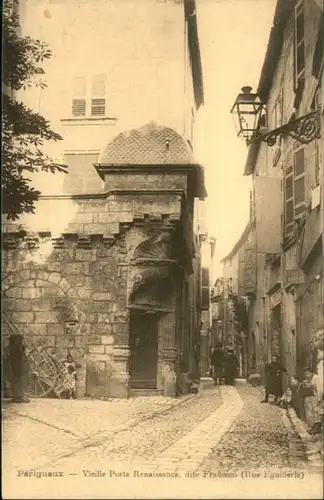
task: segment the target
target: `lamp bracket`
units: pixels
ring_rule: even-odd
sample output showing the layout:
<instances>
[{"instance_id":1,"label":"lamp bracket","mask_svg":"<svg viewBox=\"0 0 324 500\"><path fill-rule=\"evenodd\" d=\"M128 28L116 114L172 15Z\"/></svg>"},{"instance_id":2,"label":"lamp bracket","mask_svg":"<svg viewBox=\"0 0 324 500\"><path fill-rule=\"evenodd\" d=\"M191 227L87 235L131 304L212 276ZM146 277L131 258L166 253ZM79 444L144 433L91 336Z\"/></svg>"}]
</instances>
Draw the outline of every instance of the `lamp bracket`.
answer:
<instances>
[{"instance_id":1,"label":"lamp bracket","mask_svg":"<svg viewBox=\"0 0 324 500\"><path fill-rule=\"evenodd\" d=\"M249 143L259 140L266 142L271 147L275 145L277 137L290 136L303 144L307 144L320 137L321 128L320 123L320 112L319 109L309 113L267 133L253 138Z\"/></svg>"}]
</instances>

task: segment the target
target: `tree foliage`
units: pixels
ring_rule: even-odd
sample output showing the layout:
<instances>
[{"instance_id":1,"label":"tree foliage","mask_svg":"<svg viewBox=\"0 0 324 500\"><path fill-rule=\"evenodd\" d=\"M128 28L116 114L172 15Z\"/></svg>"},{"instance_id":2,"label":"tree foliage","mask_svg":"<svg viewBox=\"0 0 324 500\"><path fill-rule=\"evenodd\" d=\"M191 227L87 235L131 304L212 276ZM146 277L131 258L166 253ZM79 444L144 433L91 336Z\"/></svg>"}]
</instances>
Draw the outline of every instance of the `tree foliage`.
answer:
<instances>
[{"instance_id":1,"label":"tree foliage","mask_svg":"<svg viewBox=\"0 0 324 500\"><path fill-rule=\"evenodd\" d=\"M67 172L67 166L55 162L41 150L45 141L57 141L63 138L52 130L50 124L44 117L25 106L23 102L16 99L15 92L35 86L45 88L46 84L42 78L44 71L42 67L42 62L51 57L51 52L46 43L20 35L19 15L14 12L14 3L18 0L6 0L3 10L3 76L2 109L2 195L3 211L9 219L15 220L23 213L34 213L35 204L41 193L32 186L31 179L25 176L29 172Z\"/></svg>"}]
</instances>

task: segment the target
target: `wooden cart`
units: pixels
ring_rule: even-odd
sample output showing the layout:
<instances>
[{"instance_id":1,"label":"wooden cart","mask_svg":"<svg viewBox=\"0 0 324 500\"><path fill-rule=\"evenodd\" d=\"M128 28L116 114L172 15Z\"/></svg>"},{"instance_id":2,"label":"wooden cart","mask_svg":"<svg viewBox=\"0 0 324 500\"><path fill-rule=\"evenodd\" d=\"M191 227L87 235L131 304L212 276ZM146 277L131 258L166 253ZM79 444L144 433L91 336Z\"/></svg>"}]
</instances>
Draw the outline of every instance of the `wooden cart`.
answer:
<instances>
[{"instance_id":1,"label":"wooden cart","mask_svg":"<svg viewBox=\"0 0 324 500\"><path fill-rule=\"evenodd\" d=\"M24 335L27 351L29 366L28 395L32 397L42 398L54 393L59 399L64 391L72 389L72 385L66 375L65 364L50 353L46 345L34 342L30 336ZM3 315L4 325L9 334L20 334L19 329L7 311L3 311Z\"/></svg>"}]
</instances>

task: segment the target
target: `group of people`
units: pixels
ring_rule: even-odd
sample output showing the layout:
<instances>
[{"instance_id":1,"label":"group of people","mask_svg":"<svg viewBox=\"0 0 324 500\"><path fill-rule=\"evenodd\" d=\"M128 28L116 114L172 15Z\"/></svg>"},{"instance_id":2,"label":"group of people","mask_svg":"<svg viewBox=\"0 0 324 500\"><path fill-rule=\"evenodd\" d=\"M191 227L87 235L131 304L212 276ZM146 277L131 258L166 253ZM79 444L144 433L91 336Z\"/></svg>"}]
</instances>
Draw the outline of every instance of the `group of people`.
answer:
<instances>
[{"instance_id":1,"label":"group of people","mask_svg":"<svg viewBox=\"0 0 324 500\"><path fill-rule=\"evenodd\" d=\"M235 356L234 349L230 347L224 350L221 343L217 343L215 347L211 350L211 369L213 378L216 385L221 385L224 379L225 385L234 385L235 379L237 375L239 364L237 357Z\"/></svg>"},{"instance_id":2,"label":"group of people","mask_svg":"<svg viewBox=\"0 0 324 500\"><path fill-rule=\"evenodd\" d=\"M269 395L274 397L273 403L278 405L287 404L292 404L296 410L299 417L303 418L306 422L308 429L311 434L316 434L321 431L323 423L323 409L324 405L323 394L323 350L318 350L318 373L311 367L304 368L304 377L301 382L294 374L289 381L286 368L282 366L277 355L273 355L271 363L266 365L265 376L265 398L260 402L265 403L269 402ZM284 390L283 380L285 375L286 379L286 390Z\"/></svg>"}]
</instances>

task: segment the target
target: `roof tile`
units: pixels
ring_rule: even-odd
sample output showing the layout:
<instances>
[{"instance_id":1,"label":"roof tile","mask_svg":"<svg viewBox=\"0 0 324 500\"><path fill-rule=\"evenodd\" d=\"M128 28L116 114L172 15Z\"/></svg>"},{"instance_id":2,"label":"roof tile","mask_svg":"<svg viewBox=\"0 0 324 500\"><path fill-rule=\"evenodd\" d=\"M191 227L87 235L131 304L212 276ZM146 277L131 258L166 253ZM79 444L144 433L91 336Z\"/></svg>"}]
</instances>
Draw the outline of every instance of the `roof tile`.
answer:
<instances>
[{"instance_id":1,"label":"roof tile","mask_svg":"<svg viewBox=\"0 0 324 500\"><path fill-rule=\"evenodd\" d=\"M119 134L110 142L104 150L99 160L100 164L129 164L134 165L151 164L189 164L194 163L192 151L188 142L180 135L172 129L164 126L159 126L155 122L151 122L137 129L133 129Z\"/></svg>"}]
</instances>

